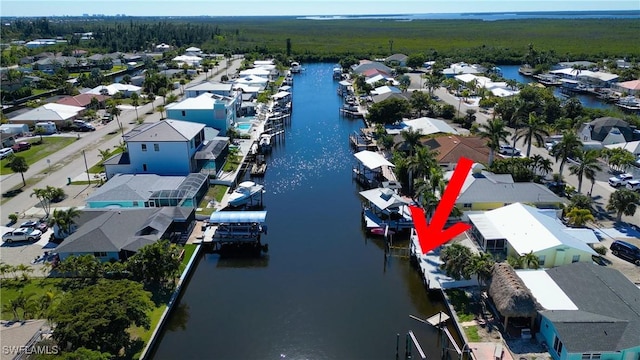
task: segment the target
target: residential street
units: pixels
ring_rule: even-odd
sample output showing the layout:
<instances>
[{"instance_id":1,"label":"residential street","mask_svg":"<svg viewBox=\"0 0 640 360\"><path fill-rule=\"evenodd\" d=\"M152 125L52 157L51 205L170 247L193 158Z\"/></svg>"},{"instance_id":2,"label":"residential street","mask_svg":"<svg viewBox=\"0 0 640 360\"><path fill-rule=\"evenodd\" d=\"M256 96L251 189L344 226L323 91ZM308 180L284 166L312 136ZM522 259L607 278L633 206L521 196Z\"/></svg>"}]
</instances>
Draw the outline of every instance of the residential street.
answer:
<instances>
[{"instance_id":1,"label":"residential street","mask_svg":"<svg viewBox=\"0 0 640 360\"><path fill-rule=\"evenodd\" d=\"M24 212L38 204L37 198L30 196L34 188L43 188L48 185L62 188L67 191L68 178L74 179L86 171L83 150L86 156L86 163L89 168L100 161L99 150L113 149L121 142L121 132L118 125L118 121L114 120L105 125L96 125L96 131L92 132L79 133L80 137L77 141L44 159L30 165L29 170L24 174L26 179L36 178L41 180L32 186L27 186L23 192L2 203L0 217L0 223L6 223L8 213L20 213L19 223L30 216L24 216ZM132 109L123 110L119 118L125 133L136 126L136 111ZM0 181L1 193L22 184L20 173L2 176ZM152 108L151 103L138 107L138 115L147 122L155 122L160 120L161 115L157 110L148 116L147 114ZM221 76L226 74L226 60L222 59L216 75L210 76L210 80L220 81ZM241 64L243 58L235 58L230 61L229 75L235 73ZM153 104L153 108L163 104L163 98L158 95ZM205 73L194 78L191 83L197 83L205 79ZM173 93L180 96L180 89L175 89ZM71 196L79 196L84 194L67 194ZM68 136L78 136L72 134Z\"/></svg>"},{"instance_id":2,"label":"residential street","mask_svg":"<svg viewBox=\"0 0 640 360\"><path fill-rule=\"evenodd\" d=\"M603 172L598 175L592 194L595 204L598 210L606 212L605 208L610 196L616 190L609 185L607 181L609 177L614 176L607 173L608 168L606 164L602 164ZM481 112L479 107L460 102L458 98L449 93L443 86L434 91L434 95L438 96L441 100L456 107L460 106L460 113L464 115L467 109L471 109L476 111L476 123L481 124L485 123L492 118L492 116ZM540 148L535 146L531 147L531 156L538 154L553 161L553 173L559 172L560 164L555 162L555 158L549 155L548 151L544 148ZM565 164L563 172L563 177L568 184L577 188L578 184L578 177L570 174L569 168L569 164ZM622 220L628 223L640 226L640 210L633 216L623 216ZM408 90L409 92L419 89L421 83L419 78L419 74L409 74L412 80L412 84ZM591 184L590 180L584 179L582 186L582 193L585 194L590 190ZM521 149L524 155L526 152L526 147L521 140L517 144L517 148ZM421 91L427 91L425 88Z\"/></svg>"}]
</instances>

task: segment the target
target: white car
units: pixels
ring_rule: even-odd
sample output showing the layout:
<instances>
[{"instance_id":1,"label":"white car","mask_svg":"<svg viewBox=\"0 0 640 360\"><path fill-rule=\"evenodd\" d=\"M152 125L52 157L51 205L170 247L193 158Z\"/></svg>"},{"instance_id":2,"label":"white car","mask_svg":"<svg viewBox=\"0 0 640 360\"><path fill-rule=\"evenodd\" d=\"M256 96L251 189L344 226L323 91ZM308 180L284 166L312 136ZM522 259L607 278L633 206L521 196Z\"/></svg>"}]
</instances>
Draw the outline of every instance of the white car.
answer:
<instances>
[{"instance_id":1,"label":"white car","mask_svg":"<svg viewBox=\"0 0 640 360\"><path fill-rule=\"evenodd\" d=\"M627 185L629 181L633 180L633 175L632 175L628 173L623 173L625 174L620 174L614 177L609 178L608 181L610 185L610 186L615 187L625 186Z\"/></svg>"},{"instance_id":2,"label":"white car","mask_svg":"<svg viewBox=\"0 0 640 360\"><path fill-rule=\"evenodd\" d=\"M499 153L504 155L513 156L517 156L521 154L521 150L510 145L501 145L499 149Z\"/></svg>"},{"instance_id":3,"label":"white car","mask_svg":"<svg viewBox=\"0 0 640 360\"><path fill-rule=\"evenodd\" d=\"M631 180L626 184L626 188L630 190L640 192L640 180Z\"/></svg>"},{"instance_id":4,"label":"white car","mask_svg":"<svg viewBox=\"0 0 640 360\"><path fill-rule=\"evenodd\" d=\"M40 230L28 228L19 228L12 231L6 233L2 236L2 240L7 243L10 243L20 241L28 241L33 242L39 240L41 237L42 233Z\"/></svg>"},{"instance_id":5,"label":"white car","mask_svg":"<svg viewBox=\"0 0 640 360\"><path fill-rule=\"evenodd\" d=\"M4 159L14 154L14 152L12 148L3 148L1 149L0 150L0 159Z\"/></svg>"}]
</instances>

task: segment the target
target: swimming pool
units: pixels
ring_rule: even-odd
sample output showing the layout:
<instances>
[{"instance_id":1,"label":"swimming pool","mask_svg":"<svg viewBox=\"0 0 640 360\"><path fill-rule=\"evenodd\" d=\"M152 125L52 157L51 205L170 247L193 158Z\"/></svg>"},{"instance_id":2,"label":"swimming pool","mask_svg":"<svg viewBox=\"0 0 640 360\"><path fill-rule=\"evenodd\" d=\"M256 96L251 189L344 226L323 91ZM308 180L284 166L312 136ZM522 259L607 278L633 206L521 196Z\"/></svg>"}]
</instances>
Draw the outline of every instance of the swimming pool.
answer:
<instances>
[{"instance_id":1,"label":"swimming pool","mask_svg":"<svg viewBox=\"0 0 640 360\"><path fill-rule=\"evenodd\" d=\"M236 128L241 131L248 132L251 128L253 126L251 122L250 124L249 122L247 123L237 123Z\"/></svg>"}]
</instances>

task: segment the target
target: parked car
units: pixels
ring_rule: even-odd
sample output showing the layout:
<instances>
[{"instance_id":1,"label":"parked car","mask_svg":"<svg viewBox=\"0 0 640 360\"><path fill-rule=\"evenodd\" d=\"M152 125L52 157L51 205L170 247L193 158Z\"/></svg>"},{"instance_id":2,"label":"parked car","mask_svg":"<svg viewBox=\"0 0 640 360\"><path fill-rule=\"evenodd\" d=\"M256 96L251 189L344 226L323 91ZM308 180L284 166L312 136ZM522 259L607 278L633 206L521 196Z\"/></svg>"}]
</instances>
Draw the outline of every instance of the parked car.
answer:
<instances>
[{"instance_id":1,"label":"parked car","mask_svg":"<svg viewBox=\"0 0 640 360\"><path fill-rule=\"evenodd\" d=\"M40 230L43 233L47 231L48 229L48 225L46 222L38 221L26 221L28 222L23 222L20 226L20 228L28 228Z\"/></svg>"},{"instance_id":2,"label":"parked car","mask_svg":"<svg viewBox=\"0 0 640 360\"><path fill-rule=\"evenodd\" d=\"M24 151L30 149L32 145L28 142L17 142L19 143L15 143L11 148L15 154L16 151L17 152Z\"/></svg>"},{"instance_id":3,"label":"parked car","mask_svg":"<svg viewBox=\"0 0 640 360\"><path fill-rule=\"evenodd\" d=\"M14 152L12 148L3 148L1 149L0 150L0 159L4 159L14 154Z\"/></svg>"},{"instance_id":4,"label":"parked car","mask_svg":"<svg viewBox=\"0 0 640 360\"><path fill-rule=\"evenodd\" d=\"M33 242L39 240L41 237L42 233L40 230L28 228L20 228L6 233L2 236L2 240L7 243L11 243L21 241L28 241Z\"/></svg>"},{"instance_id":5,"label":"parked car","mask_svg":"<svg viewBox=\"0 0 640 360\"><path fill-rule=\"evenodd\" d=\"M629 181L633 180L633 175L632 175L628 173L623 173L625 174L620 174L614 177L609 178L608 181L610 186L615 187L626 186Z\"/></svg>"},{"instance_id":6,"label":"parked car","mask_svg":"<svg viewBox=\"0 0 640 360\"><path fill-rule=\"evenodd\" d=\"M510 145L501 145L499 149L499 153L504 155L513 156L518 156L521 154L521 150Z\"/></svg>"},{"instance_id":7,"label":"parked car","mask_svg":"<svg viewBox=\"0 0 640 360\"><path fill-rule=\"evenodd\" d=\"M612 254L619 257L629 261L639 266L640 266L640 248L634 245L624 241L617 240L612 243L610 247Z\"/></svg>"},{"instance_id":8,"label":"parked car","mask_svg":"<svg viewBox=\"0 0 640 360\"><path fill-rule=\"evenodd\" d=\"M76 131L82 132L95 131L95 127L90 124L80 120L74 120L74 122L72 128Z\"/></svg>"},{"instance_id":9,"label":"parked car","mask_svg":"<svg viewBox=\"0 0 640 360\"><path fill-rule=\"evenodd\" d=\"M630 190L640 192L640 180L632 180L627 182L626 188Z\"/></svg>"}]
</instances>

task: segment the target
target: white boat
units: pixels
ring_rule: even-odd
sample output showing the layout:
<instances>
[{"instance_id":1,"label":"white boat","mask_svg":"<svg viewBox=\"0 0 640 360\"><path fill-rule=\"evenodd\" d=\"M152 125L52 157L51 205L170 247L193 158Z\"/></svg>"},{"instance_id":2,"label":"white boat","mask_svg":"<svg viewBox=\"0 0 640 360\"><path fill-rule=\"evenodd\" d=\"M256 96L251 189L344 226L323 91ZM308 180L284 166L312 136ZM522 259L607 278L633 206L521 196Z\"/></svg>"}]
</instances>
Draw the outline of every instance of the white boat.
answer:
<instances>
[{"instance_id":1,"label":"white boat","mask_svg":"<svg viewBox=\"0 0 640 360\"><path fill-rule=\"evenodd\" d=\"M617 104L618 106L626 109L635 110L639 110L640 108L640 99L637 98L633 96L627 96L618 100Z\"/></svg>"},{"instance_id":2,"label":"white boat","mask_svg":"<svg viewBox=\"0 0 640 360\"><path fill-rule=\"evenodd\" d=\"M290 70L293 73L300 73L302 69L302 68L299 62L294 62L296 61L292 62L291 61Z\"/></svg>"},{"instance_id":3,"label":"white boat","mask_svg":"<svg viewBox=\"0 0 640 360\"><path fill-rule=\"evenodd\" d=\"M333 69L333 79L338 80L340 80L342 76L342 68L340 65L336 65Z\"/></svg>"},{"instance_id":4,"label":"white boat","mask_svg":"<svg viewBox=\"0 0 640 360\"><path fill-rule=\"evenodd\" d=\"M262 134L260 137L259 142L260 148L261 148L263 152L269 151L271 148L271 139L272 135L268 134Z\"/></svg>"},{"instance_id":5,"label":"white boat","mask_svg":"<svg viewBox=\"0 0 640 360\"><path fill-rule=\"evenodd\" d=\"M228 201L230 205L235 207L243 205L252 202L257 198L261 196L264 191L264 186L256 183L252 181L246 181L239 184L237 188L230 194Z\"/></svg>"}]
</instances>

